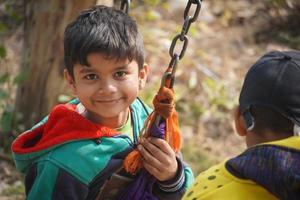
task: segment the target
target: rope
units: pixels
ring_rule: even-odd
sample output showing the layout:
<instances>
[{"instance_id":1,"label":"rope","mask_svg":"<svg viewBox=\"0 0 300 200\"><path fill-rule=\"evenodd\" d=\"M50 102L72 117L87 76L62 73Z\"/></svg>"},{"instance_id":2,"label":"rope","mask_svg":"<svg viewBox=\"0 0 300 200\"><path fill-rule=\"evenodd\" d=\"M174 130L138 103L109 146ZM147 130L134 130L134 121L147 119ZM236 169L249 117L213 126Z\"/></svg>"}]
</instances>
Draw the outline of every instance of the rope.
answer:
<instances>
[{"instance_id":1,"label":"rope","mask_svg":"<svg viewBox=\"0 0 300 200\"><path fill-rule=\"evenodd\" d=\"M170 47L169 52L171 59L170 63L167 69L164 74L162 81L161 86L157 94L153 99L154 111L147 119L141 132L140 137L144 138L153 137L157 137L165 139L176 153L180 150L181 144L181 139L177 111L175 110L175 106L174 93L173 89L175 78L175 74L178 61L183 57L187 47L188 41L187 34L191 24L196 20L200 11L201 5L201 0L189 0L186 7L184 14L184 23L180 34L179 34L174 38ZM126 171L132 174L136 174L143 166L142 161L142 157L139 151L136 149L129 153L126 157L123 164ZM176 44L179 39L182 43L183 41L183 46L179 54L174 51ZM194 16L192 17L188 15L192 4L194 4L197 6L194 12Z\"/></svg>"}]
</instances>

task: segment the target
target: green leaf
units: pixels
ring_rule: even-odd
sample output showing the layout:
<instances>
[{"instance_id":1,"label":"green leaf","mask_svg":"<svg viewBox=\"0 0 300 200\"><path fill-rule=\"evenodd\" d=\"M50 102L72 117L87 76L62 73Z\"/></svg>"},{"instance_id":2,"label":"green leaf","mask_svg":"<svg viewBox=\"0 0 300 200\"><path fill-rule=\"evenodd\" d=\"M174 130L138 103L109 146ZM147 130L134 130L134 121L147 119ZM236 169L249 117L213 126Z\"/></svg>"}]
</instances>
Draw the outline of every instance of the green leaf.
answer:
<instances>
[{"instance_id":1,"label":"green leaf","mask_svg":"<svg viewBox=\"0 0 300 200\"><path fill-rule=\"evenodd\" d=\"M1 100L5 99L9 96L7 92L0 89L0 100Z\"/></svg>"},{"instance_id":2,"label":"green leaf","mask_svg":"<svg viewBox=\"0 0 300 200\"><path fill-rule=\"evenodd\" d=\"M18 181L16 181L13 185L9 185L11 186L5 188L2 193L4 193L2 194L8 196L23 195L25 193L25 189L24 186L20 180Z\"/></svg>"},{"instance_id":3,"label":"green leaf","mask_svg":"<svg viewBox=\"0 0 300 200\"><path fill-rule=\"evenodd\" d=\"M5 49L4 46L1 45L0 48L0 58L2 58L2 59L6 57L6 53L7 54Z\"/></svg>"},{"instance_id":4,"label":"green leaf","mask_svg":"<svg viewBox=\"0 0 300 200\"><path fill-rule=\"evenodd\" d=\"M29 73L24 71L20 73L14 78L13 83L19 85L23 83L28 77Z\"/></svg>"},{"instance_id":5,"label":"green leaf","mask_svg":"<svg viewBox=\"0 0 300 200\"><path fill-rule=\"evenodd\" d=\"M8 82L10 78L10 74L9 73L5 73L5 74L0 76L0 84L3 83Z\"/></svg>"},{"instance_id":6,"label":"green leaf","mask_svg":"<svg viewBox=\"0 0 300 200\"><path fill-rule=\"evenodd\" d=\"M159 0L146 0L143 2L147 5L152 6L156 6L161 2Z\"/></svg>"},{"instance_id":7,"label":"green leaf","mask_svg":"<svg viewBox=\"0 0 300 200\"><path fill-rule=\"evenodd\" d=\"M11 14L11 18L18 24L22 21L22 17L17 13L14 11L12 11Z\"/></svg>"},{"instance_id":8,"label":"green leaf","mask_svg":"<svg viewBox=\"0 0 300 200\"><path fill-rule=\"evenodd\" d=\"M157 20L161 18L161 14L158 12L154 10L148 10L150 11L146 12L145 16L147 20L152 21L153 21Z\"/></svg>"},{"instance_id":9,"label":"green leaf","mask_svg":"<svg viewBox=\"0 0 300 200\"><path fill-rule=\"evenodd\" d=\"M9 132L9 130L10 132L12 128L13 116L13 108L10 106L9 105L3 113L1 117L2 117L1 122L2 131L5 133Z\"/></svg>"},{"instance_id":10,"label":"green leaf","mask_svg":"<svg viewBox=\"0 0 300 200\"><path fill-rule=\"evenodd\" d=\"M12 5L7 3L5 5L5 12L12 12Z\"/></svg>"},{"instance_id":11,"label":"green leaf","mask_svg":"<svg viewBox=\"0 0 300 200\"><path fill-rule=\"evenodd\" d=\"M0 33L3 32L4 32L8 29L6 24L0 22Z\"/></svg>"}]
</instances>

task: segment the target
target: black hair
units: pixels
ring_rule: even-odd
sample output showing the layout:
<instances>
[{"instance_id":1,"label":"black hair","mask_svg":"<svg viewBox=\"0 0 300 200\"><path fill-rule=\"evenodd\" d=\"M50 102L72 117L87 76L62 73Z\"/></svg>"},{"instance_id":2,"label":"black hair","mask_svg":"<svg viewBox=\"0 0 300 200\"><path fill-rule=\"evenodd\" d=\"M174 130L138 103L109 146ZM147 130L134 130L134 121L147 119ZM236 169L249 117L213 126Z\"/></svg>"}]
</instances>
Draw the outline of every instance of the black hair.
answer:
<instances>
[{"instance_id":1,"label":"black hair","mask_svg":"<svg viewBox=\"0 0 300 200\"><path fill-rule=\"evenodd\" d=\"M139 69L143 68L144 60L144 50L142 36L139 34L136 22L129 16L121 11L116 9L104 6L95 6L87 10L82 11L77 18L66 27L64 35L64 48L65 66L72 77L73 75L73 68L75 64L79 63L83 65L89 66L87 59L88 54L96 52L104 54L109 59L129 59L130 61L135 60L138 64Z\"/></svg>"},{"instance_id":2,"label":"black hair","mask_svg":"<svg viewBox=\"0 0 300 200\"><path fill-rule=\"evenodd\" d=\"M293 133L294 123L289 119L283 115L279 112L269 107L260 105L252 105L250 109L250 111L254 119L255 124L253 130L253 132L257 133L261 135L263 134L267 131L271 131L276 134L281 135L293 135Z\"/></svg>"}]
</instances>

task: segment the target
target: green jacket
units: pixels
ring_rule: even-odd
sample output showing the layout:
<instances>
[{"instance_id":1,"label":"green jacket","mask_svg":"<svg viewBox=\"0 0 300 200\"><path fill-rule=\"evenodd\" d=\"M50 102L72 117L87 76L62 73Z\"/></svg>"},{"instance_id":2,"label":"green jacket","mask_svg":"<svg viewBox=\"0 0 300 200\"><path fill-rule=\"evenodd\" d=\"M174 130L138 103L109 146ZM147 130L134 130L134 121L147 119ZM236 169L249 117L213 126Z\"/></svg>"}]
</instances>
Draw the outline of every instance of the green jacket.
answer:
<instances>
[{"instance_id":1,"label":"green jacket","mask_svg":"<svg viewBox=\"0 0 300 200\"><path fill-rule=\"evenodd\" d=\"M94 124L76 112L76 108L79 103L76 99L67 104L56 106L47 117L31 129L20 135L14 142L12 146L13 155L17 169L25 174L25 184L27 199L59 200L78 199L96 199L108 184L109 180L119 177L115 182L123 182L119 180L131 181L133 177L126 173L122 169L123 160L129 152L131 152L137 143L139 133L143 126L145 120L151 111L141 100L137 99L130 106L134 137L133 141L125 134L118 134L112 133L110 129ZM178 158L179 168L178 177L168 183L171 186L178 182L182 177L184 181L176 191L163 189L157 181L152 192L160 199L180 199L193 180L192 171ZM115 195L125 188L117 188L124 187L120 185L114 190L105 188L105 193L112 192L111 196L117 196Z\"/></svg>"}]
</instances>

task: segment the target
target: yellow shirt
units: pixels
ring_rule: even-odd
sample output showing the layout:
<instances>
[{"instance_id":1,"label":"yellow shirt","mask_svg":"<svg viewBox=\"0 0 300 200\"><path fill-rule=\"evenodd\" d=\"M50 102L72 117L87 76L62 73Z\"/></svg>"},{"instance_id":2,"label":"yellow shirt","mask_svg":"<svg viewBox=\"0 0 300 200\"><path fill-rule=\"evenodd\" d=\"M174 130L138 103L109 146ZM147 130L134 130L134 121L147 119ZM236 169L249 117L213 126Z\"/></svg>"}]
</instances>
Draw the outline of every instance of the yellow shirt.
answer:
<instances>
[{"instance_id":1,"label":"yellow shirt","mask_svg":"<svg viewBox=\"0 0 300 200\"><path fill-rule=\"evenodd\" d=\"M275 197L265 189L254 182L249 180L240 179L234 176L227 171L225 167L225 162L214 166L199 175L196 179L193 185L186 193L183 198L183 200L277 200L277 198Z\"/></svg>"},{"instance_id":2,"label":"yellow shirt","mask_svg":"<svg viewBox=\"0 0 300 200\"><path fill-rule=\"evenodd\" d=\"M214 166L199 175L196 179L193 185L184 195L183 200L277 200L277 198L270 193L265 189L256 183L250 180L240 179L232 175L225 167L225 162ZM300 150L300 136L294 136L282 140L274 141L261 144L257 145L275 145L284 147L288 147L296 150Z\"/></svg>"}]
</instances>

